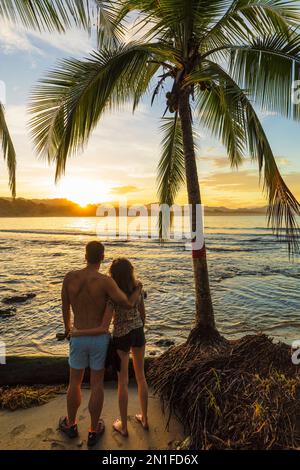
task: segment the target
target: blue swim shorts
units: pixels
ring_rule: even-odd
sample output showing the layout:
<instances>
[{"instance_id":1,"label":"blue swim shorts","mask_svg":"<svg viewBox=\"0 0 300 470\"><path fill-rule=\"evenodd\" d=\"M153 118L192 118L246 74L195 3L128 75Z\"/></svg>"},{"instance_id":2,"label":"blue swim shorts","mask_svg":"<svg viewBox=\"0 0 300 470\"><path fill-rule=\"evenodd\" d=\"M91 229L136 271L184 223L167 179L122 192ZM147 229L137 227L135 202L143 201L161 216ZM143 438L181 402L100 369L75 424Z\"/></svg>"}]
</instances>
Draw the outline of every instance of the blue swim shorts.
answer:
<instances>
[{"instance_id":1,"label":"blue swim shorts","mask_svg":"<svg viewBox=\"0 0 300 470\"><path fill-rule=\"evenodd\" d=\"M103 334L96 336L86 336L72 337L70 340L70 345L69 364L71 368L76 369L84 369L88 367L93 370L98 371L105 369L105 364L110 338L110 334Z\"/></svg>"}]
</instances>

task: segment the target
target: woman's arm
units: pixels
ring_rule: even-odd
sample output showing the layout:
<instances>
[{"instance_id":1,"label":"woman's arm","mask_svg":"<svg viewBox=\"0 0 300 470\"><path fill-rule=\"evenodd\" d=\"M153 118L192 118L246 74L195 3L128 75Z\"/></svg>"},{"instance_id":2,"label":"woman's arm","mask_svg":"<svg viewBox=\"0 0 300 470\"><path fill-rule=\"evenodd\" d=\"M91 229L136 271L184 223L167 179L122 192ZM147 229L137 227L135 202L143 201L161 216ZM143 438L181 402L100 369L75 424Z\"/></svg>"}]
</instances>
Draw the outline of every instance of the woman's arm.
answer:
<instances>
[{"instance_id":1,"label":"woman's arm","mask_svg":"<svg viewBox=\"0 0 300 470\"><path fill-rule=\"evenodd\" d=\"M128 298L126 294L120 289L115 281L111 278L107 277L106 282L106 290L108 297L112 299L115 304L119 305L128 310L132 308L137 304L142 288L142 283L138 282L136 287L130 297Z\"/></svg>"},{"instance_id":2,"label":"woman's arm","mask_svg":"<svg viewBox=\"0 0 300 470\"><path fill-rule=\"evenodd\" d=\"M71 336L95 336L108 333L110 324L111 322L114 311L113 307L108 303L107 303L102 321L101 325L99 327L91 329L76 329L74 326L71 332Z\"/></svg>"},{"instance_id":3,"label":"woman's arm","mask_svg":"<svg viewBox=\"0 0 300 470\"><path fill-rule=\"evenodd\" d=\"M73 327L70 333L71 338L72 337L83 336L97 336L102 334L106 334L108 332L101 326L96 328L90 329L75 329L77 328Z\"/></svg>"},{"instance_id":4,"label":"woman's arm","mask_svg":"<svg viewBox=\"0 0 300 470\"><path fill-rule=\"evenodd\" d=\"M146 315L145 309L144 298L143 294L142 292L140 303L139 301L138 309L142 320L144 325L145 325Z\"/></svg>"}]
</instances>

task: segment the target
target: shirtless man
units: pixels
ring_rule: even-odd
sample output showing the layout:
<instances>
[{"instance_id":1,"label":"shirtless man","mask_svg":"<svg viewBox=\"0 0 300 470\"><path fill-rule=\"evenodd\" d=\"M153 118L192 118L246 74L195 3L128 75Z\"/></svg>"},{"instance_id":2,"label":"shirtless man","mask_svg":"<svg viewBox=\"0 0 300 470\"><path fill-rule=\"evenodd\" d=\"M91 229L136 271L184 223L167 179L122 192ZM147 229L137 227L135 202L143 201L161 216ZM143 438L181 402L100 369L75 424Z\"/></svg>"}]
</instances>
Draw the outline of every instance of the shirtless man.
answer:
<instances>
[{"instance_id":1,"label":"shirtless man","mask_svg":"<svg viewBox=\"0 0 300 470\"><path fill-rule=\"evenodd\" d=\"M108 297L121 306L131 308L135 305L139 298L141 290L140 285L129 299L119 288L111 277L99 273L100 265L104 258L104 247L100 242L92 241L86 245L86 268L70 272L64 278L62 290L62 309L66 335L69 335L72 328L71 315L71 308L74 316L74 328L79 329L90 329L105 325L102 321L105 316L106 304ZM88 336L72 337L70 341L70 353L69 357L70 373L69 385L67 395L67 417L60 418L59 429L72 438L78 436L78 430L76 420L77 412L81 402L81 384L83 379L85 368L90 367L90 377L91 393L89 403L89 410L91 417L91 426L88 436L88 445L92 446L96 444L104 430L104 422L100 418L102 410L104 397L103 386L104 372L106 356L109 343L109 334L107 332L97 336ZM109 324L104 327L108 331Z\"/></svg>"}]
</instances>

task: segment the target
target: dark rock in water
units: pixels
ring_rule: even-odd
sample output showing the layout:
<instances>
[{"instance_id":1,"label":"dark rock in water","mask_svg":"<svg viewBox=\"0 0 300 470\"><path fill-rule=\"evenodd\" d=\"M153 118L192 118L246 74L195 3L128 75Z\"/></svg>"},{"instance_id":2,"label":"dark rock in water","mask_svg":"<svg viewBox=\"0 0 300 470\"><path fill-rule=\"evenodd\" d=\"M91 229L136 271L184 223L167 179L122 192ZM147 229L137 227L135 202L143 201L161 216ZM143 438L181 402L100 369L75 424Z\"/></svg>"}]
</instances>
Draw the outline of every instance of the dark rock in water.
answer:
<instances>
[{"instance_id":1,"label":"dark rock in water","mask_svg":"<svg viewBox=\"0 0 300 470\"><path fill-rule=\"evenodd\" d=\"M26 294L18 295L5 298L4 298L2 302L6 304L22 303L27 301L36 297L36 294L34 293L28 293Z\"/></svg>"},{"instance_id":2,"label":"dark rock in water","mask_svg":"<svg viewBox=\"0 0 300 470\"><path fill-rule=\"evenodd\" d=\"M157 341L154 343L158 346L163 347L169 347L174 345L176 343L172 340L166 339L161 339Z\"/></svg>"},{"instance_id":3,"label":"dark rock in water","mask_svg":"<svg viewBox=\"0 0 300 470\"><path fill-rule=\"evenodd\" d=\"M15 307L12 307L8 308L3 308L5 309L0 308L0 318L4 318L12 316L16 313L17 309Z\"/></svg>"}]
</instances>

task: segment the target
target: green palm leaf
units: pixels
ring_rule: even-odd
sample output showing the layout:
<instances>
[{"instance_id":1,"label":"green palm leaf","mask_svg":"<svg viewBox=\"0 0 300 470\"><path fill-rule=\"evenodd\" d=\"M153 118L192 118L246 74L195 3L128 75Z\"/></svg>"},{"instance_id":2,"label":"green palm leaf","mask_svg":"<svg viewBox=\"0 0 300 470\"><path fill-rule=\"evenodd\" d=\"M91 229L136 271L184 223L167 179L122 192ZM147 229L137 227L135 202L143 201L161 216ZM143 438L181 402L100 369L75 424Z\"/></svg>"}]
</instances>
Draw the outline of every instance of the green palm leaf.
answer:
<instances>
[{"instance_id":1,"label":"green palm leaf","mask_svg":"<svg viewBox=\"0 0 300 470\"><path fill-rule=\"evenodd\" d=\"M105 46L115 45L121 41L124 36L124 29L121 24L116 21L116 7L120 3L112 0L2 0L0 4L0 15L6 19L23 25L27 28L42 31L57 31L63 33L67 29L75 26L87 30L90 34L93 27L96 29L99 49Z\"/></svg>"},{"instance_id":2,"label":"green palm leaf","mask_svg":"<svg viewBox=\"0 0 300 470\"><path fill-rule=\"evenodd\" d=\"M273 35L259 38L252 42L249 46L237 47L231 47L230 75L243 87L252 91L251 94L256 103L264 110L273 111L282 115L287 118L294 118L299 119L298 113L293 113L294 107L291 93L293 81L299 78L300 58L300 34L292 32L288 39L285 35Z\"/></svg>"},{"instance_id":3,"label":"green palm leaf","mask_svg":"<svg viewBox=\"0 0 300 470\"><path fill-rule=\"evenodd\" d=\"M90 4L89 9L96 25L98 42L98 48L100 49L103 47L114 47L121 43L124 39L125 33L125 28L120 17L118 19L119 11L119 2L108 0L95 0L95 5L93 9Z\"/></svg>"},{"instance_id":4,"label":"green palm leaf","mask_svg":"<svg viewBox=\"0 0 300 470\"><path fill-rule=\"evenodd\" d=\"M274 33L287 35L291 26L295 26L299 24L300 16L298 5L296 0L235 0L227 2L227 8L223 15L218 19L206 36L202 45L202 52L208 51L226 44L236 42L236 44L247 43L249 40L254 39L258 36Z\"/></svg>"},{"instance_id":5,"label":"green palm leaf","mask_svg":"<svg viewBox=\"0 0 300 470\"><path fill-rule=\"evenodd\" d=\"M158 192L160 204L165 204L171 207L174 203L177 195L185 180L185 167L183 145L181 123L177 113L176 112L174 118L164 118L163 123L161 127L161 131L163 135L162 144L162 155L158 167ZM159 223L159 230L160 238L165 238L169 228L166 224L167 220L162 218L162 214L160 214ZM162 223L164 219L165 224Z\"/></svg>"},{"instance_id":6,"label":"green palm leaf","mask_svg":"<svg viewBox=\"0 0 300 470\"><path fill-rule=\"evenodd\" d=\"M63 32L73 25L83 27L87 29L91 26L90 8L91 4L91 0L78 1L76 0L1 0L0 7L0 16L17 23L23 24L26 28L30 28L38 30L46 30Z\"/></svg>"},{"instance_id":7,"label":"green palm leaf","mask_svg":"<svg viewBox=\"0 0 300 470\"><path fill-rule=\"evenodd\" d=\"M94 53L86 60L69 59L61 62L58 68L50 73L35 89L31 98L31 111L34 115L31 121L33 137L38 154L47 156L50 161L55 161L57 166L56 177L59 178L65 169L67 158L71 153L75 152L85 144L104 111L117 109L131 100L137 105L141 96L147 89L152 78L156 72L158 66L152 63L150 59L155 58L159 61L159 53L164 50L159 44L147 45L132 43L125 45L121 45L114 49Z\"/></svg>"},{"instance_id":8,"label":"green palm leaf","mask_svg":"<svg viewBox=\"0 0 300 470\"><path fill-rule=\"evenodd\" d=\"M199 118L202 125L210 130L217 139L221 140L226 149L232 167L238 167L244 159L246 147L245 142L245 126L243 110L239 98L235 91L229 83L223 80L220 83L220 75L216 71L215 65L207 62L202 65L201 70L193 72L190 77L190 80L195 83L200 83L196 90L197 94L197 101L196 108L199 112ZM213 76L216 81L212 81Z\"/></svg>"},{"instance_id":9,"label":"green palm leaf","mask_svg":"<svg viewBox=\"0 0 300 470\"><path fill-rule=\"evenodd\" d=\"M0 102L0 140L2 143L2 149L5 161L6 159L9 175L9 185L14 198L16 194L16 155L12 140L6 123L4 109L3 105Z\"/></svg>"},{"instance_id":10,"label":"green palm leaf","mask_svg":"<svg viewBox=\"0 0 300 470\"><path fill-rule=\"evenodd\" d=\"M264 175L264 190L268 193L269 205L268 213L269 222L277 236L281 239L287 241L290 253L299 251L299 229L296 218L300 215L300 205L285 183L279 171L270 145L257 115L245 92L238 86L226 71L214 63L209 63L205 71L207 79L210 67L210 76L215 78L209 89L203 91L198 88L198 102L200 109L200 121L215 133L220 130L223 142L227 147L228 153L232 163L237 165L241 162L239 147L243 148L243 153L248 150L252 158L258 161L260 173ZM192 80L196 82L202 78L200 74L194 74Z\"/></svg>"}]
</instances>

